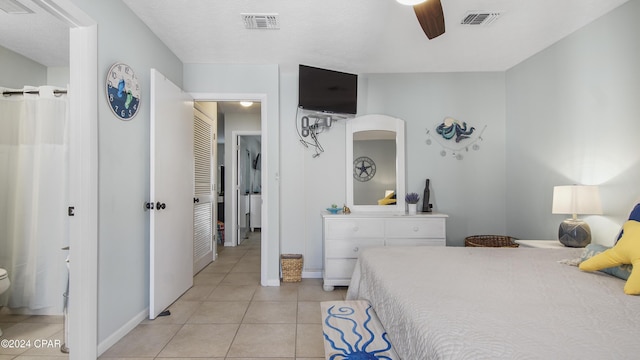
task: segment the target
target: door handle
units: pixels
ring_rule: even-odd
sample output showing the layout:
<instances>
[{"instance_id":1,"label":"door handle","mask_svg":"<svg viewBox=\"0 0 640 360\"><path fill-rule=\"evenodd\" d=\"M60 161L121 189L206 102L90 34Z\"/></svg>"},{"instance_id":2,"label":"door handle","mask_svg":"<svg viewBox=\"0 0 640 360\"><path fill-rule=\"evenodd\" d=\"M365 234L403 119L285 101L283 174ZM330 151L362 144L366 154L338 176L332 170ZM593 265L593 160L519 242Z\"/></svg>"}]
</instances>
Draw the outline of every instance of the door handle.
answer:
<instances>
[{"instance_id":1,"label":"door handle","mask_svg":"<svg viewBox=\"0 0 640 360\"><path fill-rule=\"evenodd\" d=\"M195 203L199 203L199 198L194 198L193 201Z\"/></svg>"},{"instance_id":2,"label":"door handle","mask_svg":"<svg viewBox=\"0 0 640 360\"><path fill-rule=\"evenodd\" d=\"M164 203L162 203L158 201L156 204L156 209L159 210L164 209L166 208L166 204Z\"/></svg>"}]
</instances>

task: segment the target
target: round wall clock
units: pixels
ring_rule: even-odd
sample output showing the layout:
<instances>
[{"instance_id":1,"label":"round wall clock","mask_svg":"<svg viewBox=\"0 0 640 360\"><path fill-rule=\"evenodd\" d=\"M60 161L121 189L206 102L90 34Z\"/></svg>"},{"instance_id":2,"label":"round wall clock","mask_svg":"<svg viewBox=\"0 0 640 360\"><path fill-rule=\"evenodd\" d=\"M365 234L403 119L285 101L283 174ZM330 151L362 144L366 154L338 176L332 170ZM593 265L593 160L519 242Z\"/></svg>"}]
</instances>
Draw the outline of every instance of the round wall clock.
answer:
<instances>
[{"instance_id":1,"label":"round wall clock","mask_svg":"<svg viewBox=\"0 0 640 360\"><path fill-rule=\"evenodd\" d=\"M355 179L359 181L364 182L371 180L374 176L376 172L376 167L375 162L370 158L365 156L361 156L354 160L353 167L353 175Z\"/></svg>"},{"instance_id":2,"label":"round wall clock","mask_svg":"<svg viewBox=\"0 0 640 360\"><path fill-rule=\"evenodd\" d=\"M122 120L130 120L137 114L140 104L140 93L141 91L138 79L135 74L132 68L126 64L122 63L116 63L112 65L107 74L106 83L106 93L109 106L115 115Z\"/></svg>"}]
</instances>

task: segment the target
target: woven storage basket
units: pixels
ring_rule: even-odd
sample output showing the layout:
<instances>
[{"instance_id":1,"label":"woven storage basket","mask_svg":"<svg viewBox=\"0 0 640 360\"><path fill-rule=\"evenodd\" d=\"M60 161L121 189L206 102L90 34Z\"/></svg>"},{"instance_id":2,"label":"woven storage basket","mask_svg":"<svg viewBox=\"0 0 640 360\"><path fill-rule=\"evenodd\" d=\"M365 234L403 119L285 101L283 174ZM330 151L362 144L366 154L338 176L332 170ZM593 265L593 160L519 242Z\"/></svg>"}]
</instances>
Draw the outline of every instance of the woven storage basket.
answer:
<instances>
[{"instance_id":1,"label":"woven storage basket","mask_svg":"<svg viewBox=\"0 0 640 360\"><path fill-rule=\"evenodd\" d=\"M465 247L510 247L515 248L520 245L514 242L513 242L511 237L507 236L495 235L477 235L473 236L465 237Z\"/></svg>"},{"instance_id":2,"label":"woven storage basket","mask_svg":"<svg viewBox=\"0 0 640 360\"><path fill-rule=\"evenodd\" d=\"M281 254L282 280L284 282L300 282L303 264L303 258L301 254Z\"/></svg>"}]
</instances>

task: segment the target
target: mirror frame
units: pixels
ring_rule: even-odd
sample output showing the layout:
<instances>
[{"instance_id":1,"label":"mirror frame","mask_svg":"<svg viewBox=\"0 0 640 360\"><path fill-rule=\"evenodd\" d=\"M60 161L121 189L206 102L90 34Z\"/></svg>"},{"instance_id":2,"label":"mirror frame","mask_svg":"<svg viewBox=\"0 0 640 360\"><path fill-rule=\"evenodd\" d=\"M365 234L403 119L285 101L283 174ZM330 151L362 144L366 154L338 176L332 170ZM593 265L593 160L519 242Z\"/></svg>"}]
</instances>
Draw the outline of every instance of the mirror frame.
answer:
<instances>
[{"instance_id":1,"label":"mirror frame","mask_svg":"<svg viewBox=\"0 0 640 360\"><path fill-rule=\"evenodd\" d=\"M405 178L405 123L403 120L385 115L372 114L355 117L347 122L346 129L346 204L352 211L359 212L390 212L405 213L405 191L406 187ZM397 201L395 205L354 205L353 153L353 143L354 133L368 130L381 130L392 131L396 133L396 193Z\"/></svg>"}]
</instances>

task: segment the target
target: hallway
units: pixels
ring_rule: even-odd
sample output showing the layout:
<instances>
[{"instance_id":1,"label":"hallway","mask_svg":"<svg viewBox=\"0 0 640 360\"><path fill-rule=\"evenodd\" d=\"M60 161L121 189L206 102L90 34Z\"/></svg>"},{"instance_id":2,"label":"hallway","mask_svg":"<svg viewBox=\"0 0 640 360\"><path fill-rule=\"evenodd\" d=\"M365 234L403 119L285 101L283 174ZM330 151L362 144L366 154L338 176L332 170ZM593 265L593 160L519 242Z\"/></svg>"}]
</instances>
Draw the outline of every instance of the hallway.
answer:
<instances>
[{"instance_id":1,"label":"hallway","mask_svg":"<svg viewBox=\"0 0 640 360\"><path fill-rule=\"evenodd\" d=\"M344 299L346 292L344 288L331 292L323 292L321 279L304 279L299 283L284 283L279 287L260 287L260 232L254 232L239 247L219 247L219 258L194 277L194 286L170 307L171 315L153 320L145 320L130 333L103 354L100 359L105 360L128 359L226 359L245 360L269 358L273 360L324 360L324 353L319 301Z\"/></svg>"}]
</instances>

